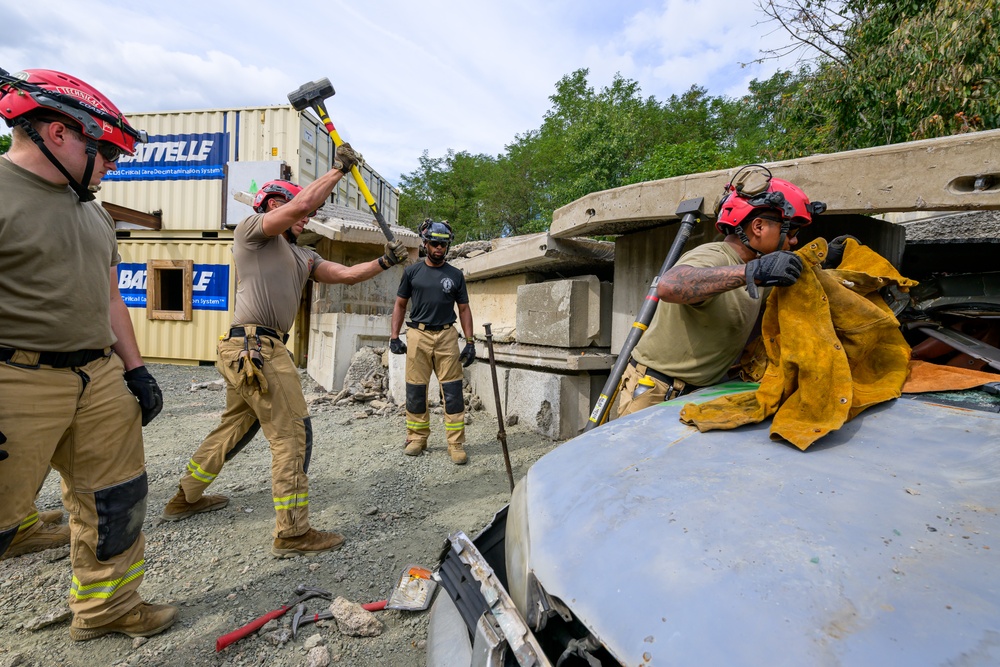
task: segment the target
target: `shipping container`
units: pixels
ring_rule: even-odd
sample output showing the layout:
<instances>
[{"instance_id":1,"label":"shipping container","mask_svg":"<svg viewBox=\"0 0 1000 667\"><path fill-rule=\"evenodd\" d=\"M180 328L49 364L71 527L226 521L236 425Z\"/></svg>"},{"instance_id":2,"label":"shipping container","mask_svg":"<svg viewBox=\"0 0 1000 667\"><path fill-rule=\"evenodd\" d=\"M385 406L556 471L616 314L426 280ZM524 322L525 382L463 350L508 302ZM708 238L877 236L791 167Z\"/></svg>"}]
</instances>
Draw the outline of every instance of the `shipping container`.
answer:
<instances>
[{"instance_id":1,"label":"shipping container","mask_svg":"<svg viewBox=\"0 0 1000 667\"><path fill-rule=\"evenodd\" d=\"M232 227L252 212L248 206L233 200L233 193L242 191L254 193L267 179L284 178L305 186L332 166L333 143L325 128L311 112L297 112L289 105L263 107L126 114L131 125L148 132L149 142L137 145L136 155L120 158L117 171L107 174L98 197L102 202L160 217L163 232L215 231ZM398 190L367 164L362 167L363 178L384 218L392 224L398 220ZM331 196L331 202L366 211L368 206L352 178L344 178Z\"/></svg>"}]
</instances>

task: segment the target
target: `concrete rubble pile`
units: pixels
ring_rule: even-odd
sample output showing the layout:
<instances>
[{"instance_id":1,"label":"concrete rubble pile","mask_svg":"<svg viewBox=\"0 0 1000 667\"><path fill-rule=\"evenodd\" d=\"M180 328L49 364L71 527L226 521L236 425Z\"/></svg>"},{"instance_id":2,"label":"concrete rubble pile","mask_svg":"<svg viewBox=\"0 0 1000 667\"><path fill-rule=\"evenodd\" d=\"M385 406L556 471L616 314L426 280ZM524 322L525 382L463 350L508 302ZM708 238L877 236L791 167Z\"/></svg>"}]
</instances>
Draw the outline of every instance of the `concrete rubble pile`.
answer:
<instances>
[{"instance_id":1,"label":"concrete rubble pile","mask_svg":"<svg viewBox=\"0 0 1000 667\"><path fill-rule=\"evenodd\" d=\"M322 410L324 406L353 407L359 408L353 415L353 419L363 419L374 416L380 417L405 414L405 406L396 402L389 392L389 380L388 371L390 354L387 348L366 346L360 349L353 355L341 391L324 394L309 400L310 410ZM467 410L472 411L483 409L483 400L471 391L466 380L464 397ZM439 392L432 391L429 402L432 414L443 414ZM471 415L466 412L466 422L471 423Z\"/></svg>"}]
</instances>

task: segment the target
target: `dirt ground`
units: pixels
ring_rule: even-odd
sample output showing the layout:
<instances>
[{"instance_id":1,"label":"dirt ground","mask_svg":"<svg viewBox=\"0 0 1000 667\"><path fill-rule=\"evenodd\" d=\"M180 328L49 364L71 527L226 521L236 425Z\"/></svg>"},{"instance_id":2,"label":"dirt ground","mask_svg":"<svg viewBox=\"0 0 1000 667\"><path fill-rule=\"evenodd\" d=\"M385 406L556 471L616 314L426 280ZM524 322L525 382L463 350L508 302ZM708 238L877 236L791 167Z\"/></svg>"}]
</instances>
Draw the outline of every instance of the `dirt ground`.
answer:
<instances>
[{"instance_id":1,"label":"dirt ground","mask_svg":"<svg viewBox=\"0 0 1000 667\"><path fill-rule=\"evenodd\" d=\"M281 618L278 633L249 636L216 654L215 638L289 602L298 583L316 586L358 603L384 600L404 567L412 563L433 568L450 531L478 532L509 499L509 487L497 434L497 420L475 410L467 430L468 466L454 466L448 458L441 415L431 414L432 434L427 453L415 458L403 456L404 417L401 413L357 419L358 407L331 405L327 394L303 374L303 385L313 413L314 446L310 470L310 515L313 526L344 533L347 544L337 552L281 560L270 555L274 519L269 471L270 459L267 441L260 435L226 466L209 491L230 497L227 508L171 524L158 519L193 451L217 422L224 405L224 391L192 390L192 384L218 380L214 367L149 366L164 392L165 410L143 431L150 488L144 531L146 538L146 574L140 592L147 601L179 605L180 619L169 631L146 640L113 635L77 644L68 638L68 619L34 630L41 616L64 613L71 578L67 547L0 561L0 667L66 665L89 667L119 665L298 666L307 664L307 643L325 645L331 664L413 666L425 664L427 612L376 611L385 628L381 636L363 638L341 635L334 624L304 626L297 638L280 644L280 627L290 627L292 613ZM506 428L515 480L523 476L531 463L558 444L520 424ZM52 473L43 487L38 504L40 510L61 508L58 474ZM322 599L309 602L310 612L327 608Z\"/></svg>"}]
</instances>

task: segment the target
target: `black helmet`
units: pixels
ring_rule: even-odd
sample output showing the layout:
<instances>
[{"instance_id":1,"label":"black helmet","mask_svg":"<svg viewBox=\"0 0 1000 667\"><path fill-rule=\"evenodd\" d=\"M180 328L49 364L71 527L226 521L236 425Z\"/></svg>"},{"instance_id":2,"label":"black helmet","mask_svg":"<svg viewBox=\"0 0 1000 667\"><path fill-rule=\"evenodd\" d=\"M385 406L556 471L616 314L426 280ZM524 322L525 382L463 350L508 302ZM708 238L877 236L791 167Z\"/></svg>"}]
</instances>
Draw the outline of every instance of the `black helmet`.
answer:
<instances>
[{"instance_id":1,"label":"black helmet","mask_svg":"<svg viewBox=\"0 0 1000 667\"><path fill-rule=\"evenodd\" d=\"M422 240L442 242L450 245L454 238L454 235L451 226L445 221L434 221L428 218L419 226L418 233Z\"/></svg>"}]
</instances>

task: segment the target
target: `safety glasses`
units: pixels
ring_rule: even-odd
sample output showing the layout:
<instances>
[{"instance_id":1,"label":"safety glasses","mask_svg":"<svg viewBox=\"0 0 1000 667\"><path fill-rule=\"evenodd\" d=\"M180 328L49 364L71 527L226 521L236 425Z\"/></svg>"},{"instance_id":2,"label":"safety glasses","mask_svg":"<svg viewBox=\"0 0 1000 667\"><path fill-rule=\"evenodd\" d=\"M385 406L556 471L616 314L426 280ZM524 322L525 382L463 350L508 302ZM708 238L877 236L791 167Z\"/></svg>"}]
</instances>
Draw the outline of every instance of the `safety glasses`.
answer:
<instances>
[{"instance_id":1,"label":"safety glasses","mask_svg":"<svg viewBox=\"0 0 1000 667\"><path fill-rule=\"evenodd\" d=\"M115 162L125 153L120 147L106 141L97 141L97 148L98 152L105 160ZM92 140L82 132L82 129L66 124L66 128L77 134L84 142ZM46 121L49 122L56 122L54 121Z\"/></svg>"},{"instance_id":2,"label":"safety glasses","mask_svg":"<svg viewBox=\"0 0 1000 667\"><path fill-rule=\"evenodd\" d=\"M801 229L801 227L797 226L791 226L787 232L786 236L791 239L796 237ZM777 219L767 216L756 216L759 218L778 225L781 225L784 221Z\"/></svg>"},{"instance_id":3,"label":"safety glasses","mask_svg":"<svg viewBox=\"0 0 1000 667\"><path fill-rule=\"evenodd\" d=\"M435 248L440 248L447 247L448 244L446 242L434 241L427 241L428 246Z\"/></svg>"}]
</instances>

